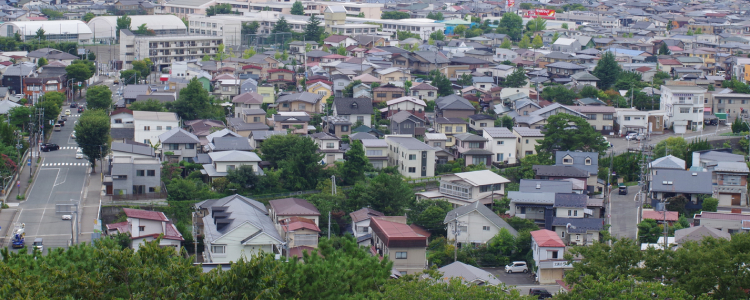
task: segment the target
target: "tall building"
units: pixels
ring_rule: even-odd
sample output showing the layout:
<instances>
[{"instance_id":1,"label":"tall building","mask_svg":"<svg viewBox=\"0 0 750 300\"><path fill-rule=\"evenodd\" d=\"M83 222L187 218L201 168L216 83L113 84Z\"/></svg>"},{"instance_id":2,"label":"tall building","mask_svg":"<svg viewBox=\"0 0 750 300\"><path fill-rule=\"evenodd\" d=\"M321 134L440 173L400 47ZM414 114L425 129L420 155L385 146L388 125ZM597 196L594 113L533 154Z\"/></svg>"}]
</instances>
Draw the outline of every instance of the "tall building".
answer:
<instances>
[{"instance_id":1,"label":"tall building","mask_svg":"<svg viewBox=\"0 0 750 300\"><path fill-rule=\"evenodd\" d=\"M154 63L158 70L169 66L173 61L182 61L194 59L200 59L206 55L213 55L217 53L219 45L223 44L225 38L218 36L165 35L157 35L153 36L143 35L137 35L129 30L123 29L120 36L120 60L124 62L124 66L131 66L132 61L148 58Z\"/></svg>"}]
</instances>

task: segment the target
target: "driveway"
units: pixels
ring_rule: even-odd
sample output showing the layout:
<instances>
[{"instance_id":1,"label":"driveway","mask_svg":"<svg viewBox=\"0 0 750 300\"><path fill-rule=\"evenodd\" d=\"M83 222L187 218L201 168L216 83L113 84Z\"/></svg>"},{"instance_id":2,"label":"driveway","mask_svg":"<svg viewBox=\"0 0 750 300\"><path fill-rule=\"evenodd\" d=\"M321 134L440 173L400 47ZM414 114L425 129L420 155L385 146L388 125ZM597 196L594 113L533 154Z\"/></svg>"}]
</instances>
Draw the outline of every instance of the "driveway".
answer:
<instances>
[{"instance_id":1,"label":"driveway","mask_svg":"<svg viewBox=\"0 0 750 300\"><path fill-rule=\"evenodd\" d=\"M491 273L497 277L500 281L513 288L519 291L521 295L528 295L529 289L532 288L542 288L547 289L550 293L555 294L562 288L558 285L540 285L535 282L533 276L529 273L517 273L507 274L504 270L504 268L482 268L482 269Z\"/></svg>"},{"instance_id":2,"label":"driveway","mask_svg":"<svg viewBox=\"0 0 750 300\"><path fill-rule=\"evenodd\" d=\"M638 186L629 186L627 195L619 195L617 188L615 187L612 192L609 210L610 222L611 226L610 233L617 238L629 238L635 240L637 239L637 232L639 201L641 199L635 199L637 193L640 187Z\"/></svg>"}]
</instances>

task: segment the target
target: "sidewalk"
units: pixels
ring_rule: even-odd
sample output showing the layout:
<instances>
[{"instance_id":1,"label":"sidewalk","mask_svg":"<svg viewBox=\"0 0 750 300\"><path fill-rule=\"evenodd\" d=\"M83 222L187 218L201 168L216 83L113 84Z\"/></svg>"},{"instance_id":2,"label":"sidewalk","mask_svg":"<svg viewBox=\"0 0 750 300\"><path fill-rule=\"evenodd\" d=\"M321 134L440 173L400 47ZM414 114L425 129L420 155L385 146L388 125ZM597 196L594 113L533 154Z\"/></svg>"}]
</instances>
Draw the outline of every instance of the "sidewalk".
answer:
<instances>
[{"instance_id":1,"label":"sidewalk","mask_svg":"<svg viewBox=\"0 0 750 300\"><path fill-rule=\"evenodd\" d=\"M24 200L18 200L17 199L18 194L23 195L25 200L26 193L27 195L29 187L33 184L29 182L30 177L30 173L33 169L35 175L38 169L38 165L36 161L37 157L35 155L32 159L32 167L28 167L28 161L23 162L22 166L19 166L22 168L19 176L15 183L10 187L10 191L0 198L10 205L17 204Z\"/></svg>"},{"instance_id":2,"label":"sidewalk","mask_svg":"<svg viewBox=\"0 0 750 300\"><path fill-rule=\"evenodd\" d=\"M100 233L102 229L102 224L98 223L100 219L99 207L103 197L102 175L98 163L96 169L97 173L90 174L90 167L89 172L88 181L84 191L85 195L80 204L79 213L80 217L78 221L80 230L78 234L78 243L90 243L92 240L92 234L96 231Z\"/></svg>"}]
</instances>

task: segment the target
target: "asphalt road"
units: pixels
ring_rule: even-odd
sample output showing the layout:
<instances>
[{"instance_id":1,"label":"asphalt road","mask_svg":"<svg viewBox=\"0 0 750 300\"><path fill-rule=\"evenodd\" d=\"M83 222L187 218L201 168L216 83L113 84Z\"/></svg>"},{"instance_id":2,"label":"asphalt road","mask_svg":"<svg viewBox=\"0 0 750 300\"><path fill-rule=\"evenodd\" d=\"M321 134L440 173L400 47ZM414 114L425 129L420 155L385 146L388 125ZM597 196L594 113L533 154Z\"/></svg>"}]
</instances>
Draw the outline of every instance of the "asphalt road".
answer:
<instances>
[{"instance_id":1,"label":"asphalt road","mask_svg":"<svg viewBox=\"0 0 750 300\"><path fill-rule=\"evenodd\" d=\"M608 153L614 151L616 154L626 152L628 148L637 148L641 146L641 143L645 143L649 145L655 145L659 142L673 136L681 136L685 138L694 138L698 137L709 140L720 139L727 138L717 135L719 134L731 131L731 126L719 125L718 131L716 126L705 126L704 131L700 132L689 132L685 134L680 134L668 133L659 135L655 134L650 137L650 139L641 142L637 141L628 141L624 138L612 136L607 136L608 141L614 146L608 150Z\"/></svg>"},{"instance_id":2,"label":"asphalt road","mask_svg":"<svg viewBox=\"0 0 750 300\"><path fill-rule=\"evenodd\" d=\"M74 108L70 108L72 113L62 130L57 132L53 132L49 142L60 145L60 150L41 153L40 170L36 174L26 200L19 203L19 211L15 223L25 223L26 241L27 247L32 244L35 238L43 238L45 250L58 247L67 247L71 241L73 220L62 220L63 213L56 213L56 204L63 204L78 203L81 199L87 179L88 162L82 159L75 159L77 144L71 137L75 123L79 116ZM63 112L67 109L70 107L64 107Z\"/></svg>"},{"instance_id":3,"label":"asphalt road","mask_svg":"<svg viewBox=\"0 0 750 300\"><path fill-rule=\"evenodd\" d=\"M629 186L627 195L619 195L617 188L613 189L611 200L608 211L610 215L610 225L611 223L610 233L617 238L629 238L635 240L637 239L638 209L640 205L636 198L636 195L639 189L639 186Z\"/></svg>"}]
</instances>

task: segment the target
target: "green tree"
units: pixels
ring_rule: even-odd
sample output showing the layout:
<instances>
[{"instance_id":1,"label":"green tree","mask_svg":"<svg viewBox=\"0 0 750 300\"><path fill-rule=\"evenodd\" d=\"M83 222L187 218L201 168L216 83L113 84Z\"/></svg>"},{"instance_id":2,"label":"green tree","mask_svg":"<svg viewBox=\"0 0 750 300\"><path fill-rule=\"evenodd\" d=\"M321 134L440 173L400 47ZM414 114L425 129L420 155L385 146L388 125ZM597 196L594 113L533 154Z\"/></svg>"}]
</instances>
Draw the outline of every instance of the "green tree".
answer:
<instances>
[{"instance_id":1,"label":"green tree","mask_svg":"<svg viewBox=\"0 0 750 300\"><path fill-rule=\"evenodd\" d=\"M405 12L393 11L386 11L381 13L381 19L406 19L411 17L410 13Z\"/></svg>"},{"instance_id":2,"label":"green tree","mask_svg":"<svg viewBox=\"0 0 750 300\"><path fill-rule=\"evenodd\" d=\"M448 78L444 75L442 73L436 72L435 73L437 74L433 76L433 78L432 85L438 88L438 95L441 96L446 96L454 94L453 87L452 89L452 84Z\"/></svg>"},{"instance_id":3,"label":"green tree","mask_svg":"<svg viewBox=\"0 0 750 300\"><path fill-rule=\"evenodd\" d=\"M373 291L367 298L372 299L410 299L415 300L438 299L495 299L499 300L520 299L521 297L518 290L513 289L506 287L503 283L499 286L483 286L480 288L473 284L467 284L459 278L452 278L444 281L442 274L432 272L424 279L421 278L422 274L409 275L399 278L399 280L388 281L382 288L382 292L378 293Z\"/></svg>"},{"instance_id":4,"label":"green tree","mask_svg":"<svg viewBox=\"0 0 750 300\"><path fill-rule=\"evenodd\" d=\"M42 57L40 58L39 58L37 62L37 66L41 68L42 67L48 64L48 62L46 58Z\"/></svg>"},{"instance_id":5,"label":"green tree","mask_svg":"<svg viewBox=\"0 0 750 300\"><path fill-rule=\"evenodd\" d=\"M511 49L512 45L511 41L508 39L504 39L500 45L499 47L502 48L507 49Z\"/></svg>"},{"instance_id":6,"label":"green tree","mask_svg":"<svg viewBox=\"0 0 750 300\"><path fill-rule=\"evenodd\" d=\"M353 189L349 191L348 198L364 203L370 207L387 215L403 215L406 209L411 206L414 200L414 194L409 185L405 182L400 174L393 174L381 173L374 178L362 182L358 182Z\"/></svg>"},{"instance_id":7,"label":"green tree","mask_svg":"<svg viewBox=\"0 0 750 300\"><path fill-rule=\"evenodd\" d=\"M536 35L538 36L535 36L532 42L532 46L534 49L538 49L542 47L543 47L543 43L542 39L540 35Z\"/></svg>"},{"instance_id":8,"label":"green tree","mask_svg":"<svg viewBox=\"0 0 750 300\"><path fill-rule=\"evenodd\" d=\"M519 67L506 77L505 81L502 82L502 86L512 88L519 88L525 86L527 82L527 78L523 67Z\"/></svg>"},{"instance_id":9,"label":"green tree","mask_svg":"<svg viewBox=\"0 0 750 300\"><path fill-rule=\"evenodd\" d=\"M659 237L663 236L663 230L660 225L658 225L656 221L652 219L644 219L638 225L638 241L641 243L655 243L658 241Z\"/></svg>"},{"instance_id":10,"label":"green tree","mask_svg":"<svg viewBox=\"0 0 750 300\"><path fill-rule=\"evenodd\" d=\"M528 49L531 45L530 40L528 36L524 35L521 39L518 45L520 49Z\"/></svg>"},{"instance_id":11,"label":"green tree","mask_svg":"<svg viewBox=\"0 0 750 300\"><path fill-rule=\"evenodd\" d=\"M272 30L272 33L279 33L290 32L291 28L285 18L282 16L283 17L279 18Z\"/></svg>"},{"instance_id":12,"label":"green tree","mask_svg":"<svg viewBox=\"0 0 750 300\"><path fill-rule=\"evenodd\" d=\"M357 139L350 144L350 148L346 153L347 158L343 165L342 172L341 170L342 181L347 185L353 185L358 181L364 180L364 172L371 167L369 161L364 152L362 142Z\"/></svg>"},{"instance_id":13,"label":"green tree","mask_svg":"<svg viewBox=\"0 0 750 300\"><path fill-rule=\"evenodd\" d=\"M304 15L304 8L301 2L296 0L292 6L291 11L290 13L293 15Z\"/></svg>"},{"instance_id":14,"label":"green tree","mask_svg":"<svg viewBox=\"0 0 750 300\"><path fill-rule=\"evenodd\" d=\"M112 99L112 95L111 91L109 87L105 85L97 85L89 88L87 92L86 97L87 105L89 109L97 110L97 109L105 111L105 112L109 110L113 104Z\"/></svg>"},{"instance_id":15,"label":"green tree","mask_svg":"<svg viewBox=\"0 0 750 300\"><path fill-rule=\"evenodd\" d=\"M281 179L285 188L292 191L307 190L315 188L318 182L318 179L322 173L323 167L320 162L325 155L317 152L318 147L312 139L300 137L296 135L292 135L299 138L293 140L291 147L288 151L289 155L278 163L281 173ZM262 149L266 149L265 142Z\"/></svg>"},{"instance_id":16,"label":"green tree","mask_svg":"<svg viewBox=\"0 0 750 300\"><path fill-rule=\"evenodd\" d=\"M144 58L146 59L132 61L133 70L139 73L138 77L141 79L144 79L148 77L151 73L151 68L153 65L149 58Z\"/></svg>"},{"instance_id":17,"label":"green tree","mask_svg":"<svg viewBox=\"0 0 750 300\"><path fill-rule=\"evenodd\" d=\"M708 197L703 200L702 206L702 210L704 211L711 212L715 212L717 211L718 203L718 199L712 197Z\"/></svg>"},{"instance_id":18,"label":"green tree","mask_svg":"<svg viewBox=\"0 0 750 300\"><path fill-rule=\"evenodd\" d=\"M96 59L96 54L93 52L89 51L87 57L88 60L91 61L95 61Z\"/></svg>"},{"instance_id":19,"label":"green tree","mask_svg":"<svg viewBox=\"0 0 750 300\"><path fill-rule=\"evenodd\" d=\"M84 154L92 165L92 172L95 172L96 160L102 158L104 153L108 152L110 133L110 119L108 115L105 111L96 109L90 109L83 112L74 128L76 136L76 141Z\"/></svg>"},{"instance_id":20,"label":"green tree","mask_svg":"<svg viewBox=\"0 0 750 300\"><path fill-rule=\"evenodd\" d=\"M19 130L23 129L27 129L28 125L31 120L30 115L34 114L31 108L26 106L17 106L19 107L14 107L9 110L8 115L9 113L10 124L14 126Z\"/></svg>"},{"instance_id":21,"label":"green tree","mask_svg":"<svg viewBox=\"0 0 750 300\"><path fill-rule=\"evenodd\" d=\"M221 14L231 14L233 13L231 4L225 3L227 4L218 4L211 6L207 9L206 10L206 14L207 16L211 16Z\"/></svg>"},{"instance_id":22,"label":"green tree","mask_svg":"<svg viewBox=\"0 0 750 300\"><path fill-rule=\"evenodd\" d=\"M460 36L466 33L467 27L463 25L459 25L455 27L454 26L453 32L455 35L459 35Z\"/></svg>"},{"instance_id":23,"label":"green tree","mask_svg":"<svg viewBox=\"0 0 750 300\"><path fill-rule=\"evenodd\" d=\"M464 73L458 78L457 83L460 85L464 86L464 87L473 85L473 76L472 76L469 74Z\"/></svg>"},{"instance_id":24,"label":"green tree","mask_svg":"<svg viewBox=\"0 0 750 300\"><path fill-rule=\"evenodd\" d=\"M546 19L542 18L536 18L529 20L526 25L526 29L530 32L535 32L544 31L546 28Z\"/></svg>"},{"instance_id":25,"label":"green tree","mask_svg":"<svg viewBox=\"0 0 750 300\"><path fill-rule=\"evenodd\" d=\"M669 55L670 53L670 52L667 45L663 42L660 47L658 51L658 54L661 55Z\"/></svg>"},{"instance_id":26,"label":"green tree","mask_svg":"<svg viewBox=\"0 0 750 300\"><path fill-rule=\"evenodd\" d=\"M668 155L672 155L680 159L686 160L686 154L688 149L688 145L684 138L680 137L670 137L657 143L653 150L654 158L658 158L663 157Z\"/></svg>"},{"instance_id":27,"label":"green tree","mask_svg":"<svg viewBox=\"0 0 750 300\"><path fill-rule=\"evenodd\" d=\"M75 89L81 89L74 83L80 82L83 86L86 81L92 77L95 71L95 67L92 68L93 64L89 65L90 61L75 60L72 64L69 65L65 68L68 80L73 80Z\"/></svg>"},{"instance_id":28,"label":"green tree","mask_svg":"<svg viewBox=\"0 0 750 300\"><path fill-rule=\"evenodd\" d=\"M599 91L596 87L589 85L587 85L582 88L580 93L580 97L585 98L597 98L598 96Z\"/></svg>"},{"instance_id":29,"label":"green tree","mask_svg":"<svg viewBox=\"0 0 750 300\"><path fill-rule=\"evenodd\" d=\"M256 34L258 29L260 25L258 21L253 21L251 22L243 22L241 32L243 35L248 34Z\"/></svg>"},{"instance_id":30,"label":"green tree","mask_svg":"<svg viewBox=\"0 0 750 300\"><path fill-rule=\"evenodd\" d=\"M563 23L561 26L562 29L567 29L565 30L569 29L569 27L567 23Z\"/></svg>"},{"instance_id":31,"label":"green tree","mask_svg":"<svg viewBox=\"0 0 750 300\"><path fill-rule=\"evenodd\" d=\"M574 105L574 100L578 95L573 91L569 89L565 86L559 85L551 87L546 87L542 90L541 97L549 101L557 102L566 105Z\"/></svg>"},{"instance_id":32,"label":"green tree","mask_svg":"<svg viewBox=\"0 0 750 300\"><path fill-rule=\"evenodd\" d=\"M83 21L88 23L89 21L95 17L95 15L93 13L89 12L85 14L82 18Z\"/></svg>"},{"instance_id":33,"label":"green tree","mask_svg":"<svg viewBox=\"0 0 750 300\"><path fill-rule=\"evenodd\" d=\"M497 29L497 33L507 34L511 40L516 41L520 39L523 26L523 22L522 17L512 12L508 12L503 15L500 21Z\"/></svg>"},{"instance_id":34,"label":"green tree","mask_svg":"<svg viewBox=\"0 0 750 300\"><path fill-rule=\"evenodd\" d=\"M557 32L556 31L553 35L551 42L553 43L557 41L559 37L559 33Z\"/></svg>"},{"instance_id":35,"label":"green tree","mask_svg":"<svg viewBox=\"0 0 750 300\"><path fill-rule=\"evenodd\" d=\"M695 34L703 34L702 31L702 27L701 29L700 27L696 29Z\"/></svg>"},{"instance_id":36,"label":"green tree","mask_svg":"<svg viewBox=\"0 0 750 300\"><path fill-rule=\"evenodd\" d=\"M324 31L324 27L320 27L321 21L314 15L312 15L309 20L305 28L305 32L304 33L307 41L317 41L321 35Z\"/></svg>"},{"instance_id":37,"label":"green tree","mask_svg":"<svg viewBox=\"0 0 750 300\"><path fill-rule=\"evenodd\" d=\"M41 41L46 39L46 31L42 28L41 27L36 31L35 36L37 40Z\"/></svg>"},{"instance_id":38,"label":"green tree","mask_svg":"<svg viewBox=\"0 0 750 300\"><path fill-rule=\"evenodd\" d=\"M244 59L247 59L255 55L256 53L255 48L253 47L251 47L247 49L243 52L242 58Z\"/></svg>"},{"instance_id":39,"label":"green tree","mask_svg":"<svg viewBox=\"0 0 750 300\"><path fill-rule=\"evenodd\" d=\"M495 120L494 123L494 127L505 127L512 131L513 129L512 130L514 123L513 118L507 115L503 115L502 117Z\"/></svg>"},{"instance_id":40,"label":"green tree","mask_svg":"<svg viewBox=\"0 0 750 300\"><path fill-rule=\"evenodd\" d=\"M438 30L431 33L429 37L430 39L443 41L445 40L445 36L443 32Z\"/></svg>"},{"instance_id":41,"label":"green tree","mask_svg":"<svg viewBox=\"0 0 750 300\"><path fill-rule=\"evenodd\" d=\"M193 78L186 87L181 90L178 98L175 102L167 103L167 108L171 111L176 113L182 120L206 119L210 119L216 116L217 109L210 101L208 92L204 89L202 84L195 78ZM223 111L221 113L223 116Z\"/></svg>"},{"instance_id":42,"label":"green tree","mask_svg":"<svg viewBox=\"0 0 750 300\"><path fill-rule=\"evenodd\" d=\"M410 223L416 224L424 228L434 236L446 236L446 227L443 221L448 213L453 209L452 205L448 202L444 200L422 200L420 201L415 201L409 209L407 216Z\"/></svg>"},{"instance_id":43,"label":"green tree","mask_svg":"<svg viewBox=\"0 0 750 300\"><path fill-rule=\"evenodd\" d=\"M131 24L131 18L126 14L124 14L116 19L116 35L119 41L120 31L124 29L128 29L129 31Z\"/></svg>"},{"instance_id":44,"label":"green tree","mask_svg":"<svg viewBox=\"0 0 750 300\"><path fill-rule=\"evenodd\" d=\"M145 23L138 26L138 27L133 33L141 35L147 35L149 30L147 27L147 23L146 25Z\"/></svg>"},{"instance_id":45,"label":"green tree","mask_svg":"<svg viewBox=\"0 0 750 300\"><path fill-rule=\"evenodd\" d=\"M608 51L603 54L601 59L598 62L592 74L600 80L597 83L598 88L604 90L609 88L613 84L617 81L622 70L620 66L616 61L613 52Z\"/></svg>"},{"instance_id":46,"label":"green tree","mask_svg":"<svg viewBox=\"0 0 750 300\"><path fill-rule=\"evenodd\" d=\"M137 101L130 104L129 109L135 111L150 111L159 112L166 111L162 102L158 100L152 99L146 99L148 100Z\"/></svg>"},{"instance_id":47,"label":"green tree","mask_svg":"<svg viewBox=\"0 0 750 300\"><path fill-rule=\"evenodd\" d=\"M546 131L543 138L536 147L537 153L545 153L550 156L554 150L565 151L577 151L577 150L603 153L608 147L601 134L594 129L584 118L568 114L563 113L550 116L547 120L549 122L543 127Z\"/></svg>"}]
</instances>

